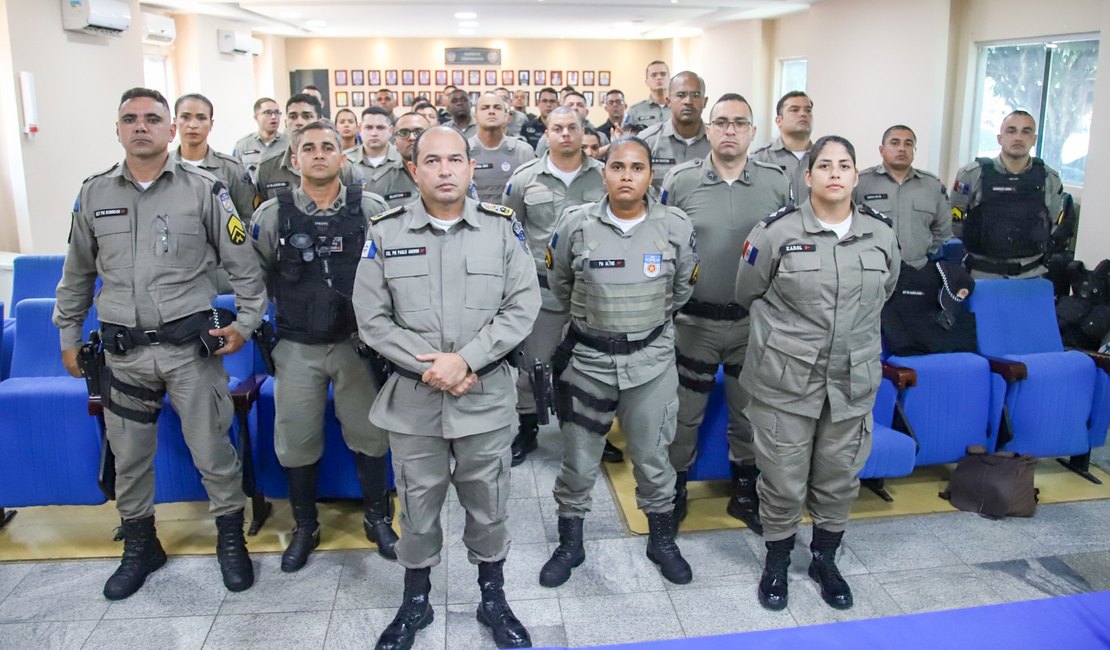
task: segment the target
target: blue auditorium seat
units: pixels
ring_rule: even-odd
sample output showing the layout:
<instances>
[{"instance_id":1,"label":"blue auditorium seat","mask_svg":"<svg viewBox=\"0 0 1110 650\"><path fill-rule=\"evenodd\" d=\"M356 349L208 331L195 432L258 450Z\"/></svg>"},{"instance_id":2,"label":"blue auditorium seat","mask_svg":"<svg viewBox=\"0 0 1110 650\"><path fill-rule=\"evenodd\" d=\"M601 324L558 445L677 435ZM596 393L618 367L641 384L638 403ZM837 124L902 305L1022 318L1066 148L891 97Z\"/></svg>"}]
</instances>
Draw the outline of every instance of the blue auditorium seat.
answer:
<instances>
[{"instance_id":1,"label":"blue auditorium seat","mask_svg":"<svg viewBox=\"0 0 1110 650\"><path fill-rule=\"evenodd\" d=\"M699 431L695 461L688 471L688 481L729 479L731 475L727 434L729 416L726 401L723 369L718 368L714 388L710 394L705 413Z\"/></svg>"},{"instance_id":2,"label":"blue auditorium seat","mask_svg":"<svg viewBox=\"0 0 1110 650\"><path fill-rule=\"evenodd\" d=\"M6 379L10 374L11 359L15 338L16 308L21 300L29 298L54 298L57 285L61 278L65 255L20 255L13 259L13 286L11 300L13 318L3 320L3 337L0 341L0 379Z\"/></svg>"}]
</instances>

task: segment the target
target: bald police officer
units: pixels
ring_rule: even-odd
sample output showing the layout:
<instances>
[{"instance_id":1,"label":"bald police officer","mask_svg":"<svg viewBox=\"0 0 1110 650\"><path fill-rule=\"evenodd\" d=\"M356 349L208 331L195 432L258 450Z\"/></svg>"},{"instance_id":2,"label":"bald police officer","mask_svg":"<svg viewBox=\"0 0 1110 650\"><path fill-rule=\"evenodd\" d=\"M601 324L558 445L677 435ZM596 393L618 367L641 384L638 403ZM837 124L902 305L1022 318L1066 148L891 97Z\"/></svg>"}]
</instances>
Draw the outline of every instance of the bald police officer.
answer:
<instances>
[{"instance_id":1,"label":"bald police officer","mask_svg":"<svg viewBox=\"0 0 1110 650\"><path fill-rule=\"evenodd\" d=\"M790 203L789 182L779 166L748 159L748 149L756 134L750 105L741 95L731 93L722 96L711 109L708 136L713 150L707 158L690 161L672 169L663 183L662 203L679 208L689 216L698 235L702 274L691 298L675 317L679 407L675 440L668 453L676 473L676 519L681 522L686 513L687 473L695 458L698 433L719 364L724 366L729 423L728 434L733 493L726 507L729 515L741 520L757 534L762 533L756 484L757 475L751 427L742 411L749 398L738 381L747 348L750 322L746 309L733 301L733 286L739 262L739 242L765 217Z\"/></svg>"},{"instance_id":2,"label":"bald police officer","mask_svg":"<svg viewBox=\"0 0 1110 650\"><path fill-rule=\"evenodd\" d=\"M572 90L565 93L561 101L561 105L575 110L579 115L583 124L583 128L592 130L596 137L600 138L600 146L606 146L610 143L608 136L601 136L588 120L589 109L584 95ZM541 156L548 151L548 142L546 134L538 142L535 147L536 154Z\"/></svg>"},{"instance_id":3,"label":"bald police officer","mask_svg":"<svg viewBox=\"0 0 1110 650\"><path fill-rule=\"evenodd\" d=\"M275 404L274 445L279 462L286 470L295 526L281 561L281 570L292 573L302 568L321 538L316 505L319 462L324 450L323 424L329 386L333 386L335 409L344 439L355 454L355 464L364 499L364 531L383 557L396 559L393 547L397 538L391 528L386 460L388 441L386 433L369 422L369 409L376 393L366 358L370 351L359 341L351 299L357 265L360 259L368 216L385 211L388 205L378 196L363 193L360 186L343 187L338 178L344 157L338 133L324 122L311 122L293 136L294 159L302 174L301 186L261 205L251 236L275 304L278 343L272 351L275 370Z\"/></svg>"},{"instance_id":4,"label":"bald police officer","mask_svg":"<svg viewBox=\"0 0 1110 650\"><path fill-rule=\"evenodd\" d=\"M507 604L504 592L503 565L508 552L507 507L510 485L510 451L513 398L512 372L504 360L525 337L540 307L539 289L523 231L510 209L465 198L474 165L461 134L444 125L425 131L416 141L410 167L420 186L422 199L373 217L356 278L354 302L360 334L394 365L394 374L383 387L371 410L371 421L388 431L400 504L402 536L396 547L398 562L406 568L403 604L376 644L379 650L410 648L418 630L431 623L430 569L439 563L443 537L439 516L450 484L454 485L467 517L463 538L471 562L478 565L481 598L476 617L489 629L498 648L531 647L529 635Z\"/></svg>"},{"instance_id":5,"label":"bald police officer","mask_svg":"<svg viewBox=\"0 0 1110 650\"><path fill-rule=\"evenodd\" d=\"M997 139L1002 149L996 158L978 158L958 171L950 198L952 218L962 224L961 237L968 253L965 263L975 278L1021 278L1040 277L1046 273L1044 258L1052 231L1062 218L1062 182L1057 171L1048 166L1040 159L1029 154L1036 141L1036 122L1028 112L1018 110L1013 112L1003 120Z\"/></svg>"},{"instance_id":6,"label":"bald police officer","mask_svg":"<svg viewBox=\"0 0 1110 650\"><path fill-rule=\"evenodd\" d=\"M535 153L524 140L506 135L506 127L509 117L509 103L498 94L487 92L480 96L476 105L475 116L479 127L477 133L467 141L475 161L474 182L479 200L489 202L500 202L511 174L524 163L537 158Z\"/></svg>"},{"instance_id":7,"label":"bald police officer","mask_svg":"<svg viewBox=\"0 0 1110 650\"><path fill-rule=\"evenodd\" d=\"M287 135L278 131L282 112L277 102L268 97L261 97L255 103L253 109L254 118L258 125L258 130L243 137L235 145L232 155L239 159L251 175L252 183L257 181L256 175L259 164L267 158L280 155L289 145Z\"/></svg>"},{"instance_id":8,"label":"bald police officer","mask_svg":"<svg viewBox=\"0 0 1110 650\"><path fill-rule=\"evenodd\" d=\"M752 155L755 160L780 166L791 180L791 188L795 202L799 205L809 198L809 190L804 180L805 172L808 166L807 154L812 146L812 120L813 102L803 91L789 91L777 101L775 123L781 134L774 141L756 150Z\"/></svg>"},{"instance_id":9,"label":"bald police officer","mask_svg":"<svg viewBox=\"0 0 1110 650\"><path fill-rule=\"evenodd\" d=\"M542 308L525 345L525 360L530 369L535 359L547 364L555 347L562 338L568 318L550 293L547 282L544 250L561 215L567 208L602 199L604 192L600 163L584 155L582 149L582 117L571 108L558 107L547 116L547 134L553 144L545 155L518 168L507 184L501 203L513 209L525 231L533 257L542 297ZM538 420L530 372L521 372L517 381L517 407L519 418L519 431L513 443L513 465L519 465L537 446Z\"/></svg>"},{"instance_id":10,"label":"bald police officer","mask_svg":"<svg viewBox=\"0 0 1110 650\"><path fill-rule=\"evenodd\" d=\"M893 220L903 262L916 269L923 268L931 255L937 252L943 243L952 237L952 223L945 186L937 176L912 166L916 144L916 135L908 126L896 125L885 130L879 150L883 163L860 172L859 183L853 193L853 200L858 204L863 202Z\"/></svg>"},{"instance_id":11,"label":"bald police officer","mask_svg":"<svg viewBox=\"0 0 1110 650\"><path fill-rule=\"evenodd\" d=\"M123 93L118 110L117 134L126 152L124 162L85 180L75 205L70 240L53 319L59 329L64 367L74 376L82 376L77 363L82 324L93 301L97 277L103 284L95 296L112 388L103 391L108 442L115 455L116 501L125 545L121 564L104 586L104 596L112 601L127 598L141 587L146 577L164 564L167 558L155 534L153 469L159 412L166 393L182 421L183 434L210 498L218 530L217 555L226 588L235 592L249 588L255 579L243 536L245 498L239 460L227 434L233 412L221 356L237 351L260 322L266 298L259 265L246 242L246 230L223 183L206 172L169 156L166 148L176 132L165 97L153 90L137 87ZM232 323L219 322L211 309L216 292L212 271L218 262L228 271L240 310ZM213 337L204 349L212 355L198 356L202 333Z\"/></svg>"},{"instance_id":12,"label":"bald police officer","mask_svg":"<svg viewBox=\"0 0 1110 650\"><path fill-rule=\"evenodd\" d=\"M669 91L670 120L657 123L640 133L639 137L648 143L652 151L652 164L654 175L653 187L657 194L667 173L675 166L693 159L703 158L709 154L710 148L702 115L706 102L704 80L691 71L682 71L670 80Z\"/></svg>"},{"instance_id":13,"label":"bald police officer","mask_svg":"<svg viewBox=\"0 0 1110 650\"><path fill-rule=\"evenodd\" d=\"M670 81L670 75L668 65L662 61L654 60L645 68L645 83L649 90L649 97L634 104L629 108L625 119L626 123L633 124L645 128L652 125L666 122L670 117L671 109L668 103L668 85Z\"/></svg>"},{"instance_id":14,"label":"bald police officer","mask_svg":"<svg viewBox=\"0 0 1110 650\"><path fill-rule=\"evenodd\" d=\"M406 205L419 198L420 194L417 184L407 166L412 157L413 145L417 137L425 130L433 125L423 116L414 112L402 114L396 121L393 130L393 142L397 157L387 157L386 161L367 176L365 190L383 197L392 208Z\"/></svg>"}]
</instances>

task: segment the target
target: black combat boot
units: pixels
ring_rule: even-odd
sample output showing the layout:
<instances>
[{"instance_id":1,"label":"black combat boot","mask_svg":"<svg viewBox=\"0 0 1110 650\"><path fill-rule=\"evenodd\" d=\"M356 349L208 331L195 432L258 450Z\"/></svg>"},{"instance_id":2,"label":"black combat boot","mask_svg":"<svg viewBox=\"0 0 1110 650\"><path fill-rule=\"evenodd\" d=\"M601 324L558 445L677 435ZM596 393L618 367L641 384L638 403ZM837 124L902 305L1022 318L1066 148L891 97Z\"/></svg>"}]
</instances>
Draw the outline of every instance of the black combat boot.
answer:
<instances>
[{"instance_id":1,"label":"black combat boot","mask_svg":"<svg viewBox=\"0 0 1110 650\"><path fill-rule=\"evenodd\" d=\"M232 592L244 591L252 586L254 581L254 572L252 563L248 554L243 533L244 516L243 510L216 517L217 533L217 557L221 570L225 587Z\"/></svg>"},{"instance_id":2,"label":"black combat boot","mask_svg":"<svg viewBox=\"0 0 1110 650\"><path fill-rule=\"evenodd\" d=\"M759 499L756 489L756 480L759 474L757 466L731 463L733 495L729 499L726 510L729 515L745 523L754 533L762 535L763 529L759 513Z\"/></svg>"},{"instance_id":3,"label":"black combat boot","mask_svg":"<svg viewBox=\"0 0 1110 650\"><path fill-rule=\"evenodd\" d=\"M504 560L496 562L481 562L478 567L479 575L478 580L482 597L476 612L477 620L489 629L498 648L531 648L532 644L528 632L514 614L508 604L503 589L504 584L503 571Z\"/></svg>"},{"instance_id":4,"label":"black combat boot","mask_svg":"<svg viewBox=\"0 0 1110 650\"><path fill-rule=\"evenodd\" d=\"M395 617L382 633L375 646L376 650L408 650L412 647L417 632L426 627L433 621L434 615L429 601L431 568L405 569L403 602Z\"/></svg>"},{"instance_id":5,"label":"black combat boot","mask_svg":"<svg viewBox=\"0 0 1110 650\"><path fill-rule=\"evenodd\" d=\"M646 553L648 558L653 562L658 565L664 578L675 584L686 584L692 581L692 571L690 566L682 556L674 538L677 524L673 511L658 513L647 513L649 528L649 537Z\"/></svg>"},{"instance_id":6,"label":"black combat boot","mask_svg":"<svg viewBox=\"0 0 1110 650\"><path fill-rule=\"evenodd\" d=\"M810 547L812 558L808 571L809 576L820 584L822 599L830 606L837 609L850 609L853 605L853 597L849 586L841 574L835 563L835 556L843 535L843 531L834 533L815 527L813 531L813 537Z\"/></svg>"},{"instance_id":7,"label":"black combat boot","mask_svg":"<svg viewBox=\"0 0 1110 650\"><path fill-rule=\"evenodd\" d=\"M688 497L687 483L688 471L676 471L674 507L675 527L675 534L677 535L678 529L678 525L686 518L688 511L687 505Z\"/></svg>"},{"instance_id":8,"label":"black combat boot","mask_svg":"<svg viewBox=\"0 0 1110 650\"><path fill-rule=\"evenodd\" d=\"M622 450L611 443L606 439L605 445L602 456L603 462L610 463L621 463L624 459L624 454Z\"/></svg>"},{"instance_id":9,"label":"black combat boot","mask_svg":"<svg viewBox=\"0 0 1110 650\"><path fill-rule=\"evenodd\" d=\"M758 598L761 605L769 610L782 610L787 606L788 598L788 572L791 552L795 544L795 534L788 538L771 542L765 542L767 552L764 569L758 588Z\"/></svg>"},{"instance_id":10,"label":"black combat boot","mask_svg":"<svg viewBox=\"0 0 1110 650\"><path fill-rule=\"evenodd\" d=\"M560 517L558 519L559 544L553 553L552 557L545 563L540 572L539 582L542 586L551 588L560 586L566 582L572 573L572 569L581 565L585 558L583 542L583 518L577 517Z\"/></svg>"},{"instance_id":11,"label":"black combat boot","mask_svg":"<svg viewBox=\"0 0 1110 650\"><path fill-rule=\"evenodd\" d=\"M290 541L281 558L281 571L286 572L295 572L304 567L310 554L320 543L320 529L316 504L316 489L318 473L318 464L304 466L286 469L289 486L289 496L295 524Z\"/></svg>"},{"instance_id":12,"label":"black combat boot","mask_svg":"<svg viewBox=\"0 0 1110 650\"><path fill-rule=\"evenodd\" d=\"M364 497L364 530L368 540L375 543L381 556L391 560L396 560L395 546L399 538L392 528L391 505L387 483L387 468L385 456L376 457L355 453L356 469Z\"/></svg>"},{"instance_id":13,"label":"black combat boot","mask_svg":"<svg viewBox=\"0 0 1110 650\"><path fill-rule=\"evenodd\" d=\"M514 467L522 463L526 459L527 455L538 448L537 438L538 434L538 415L521 413L519 417L519 425L518 432L511 445L512 460L510 465Z\"/></svg>"},{"instance_id":14,"label":"black combat boot","mask_svg":"<svg viewBox=\"0 0 1110 650\"><path fill-rule=\"evenodd\" d=\"M167 557L156 535L154 514L145 518L121 520L121 533L124 539L124 549L120 565L104 585L103 594L108 600L122 600L134 594L144 583L146 577L164 565Z\"/></svg>"}]
</instances>

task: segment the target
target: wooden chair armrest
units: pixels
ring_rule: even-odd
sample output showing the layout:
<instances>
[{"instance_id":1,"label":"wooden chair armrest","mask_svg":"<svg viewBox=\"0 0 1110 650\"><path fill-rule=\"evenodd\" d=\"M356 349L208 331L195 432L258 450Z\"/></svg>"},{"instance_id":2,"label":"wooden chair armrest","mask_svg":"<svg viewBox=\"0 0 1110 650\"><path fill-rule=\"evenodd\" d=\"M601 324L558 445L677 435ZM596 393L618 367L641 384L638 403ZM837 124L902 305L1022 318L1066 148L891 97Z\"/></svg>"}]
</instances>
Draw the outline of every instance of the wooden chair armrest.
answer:
<instances>
[{"instance_id":1,"label":"wooden chair armrest","mask_svg":"<svg viewBox=\"0 0 1110 650\"><path fill-rule=\"evenodd\" d=\"M898 390L915 386L917 382L916 373L913 369L895 365L886 361L882 361L882 367L883 377L891 381Z\"/></svg>"},{"instance_id":2,"label":"wooden chair armrest","mask_svg":"<svg viewBox=\"0 0 1110 650\"><path fill-rule=\"evenodd\" d=\"M1000 375L1006 382L1025 380L1028 375L1028 371L1027 367L1024 363L992 357L987 357L990 367L991 372Z\"/></svg>"}]
</instances>

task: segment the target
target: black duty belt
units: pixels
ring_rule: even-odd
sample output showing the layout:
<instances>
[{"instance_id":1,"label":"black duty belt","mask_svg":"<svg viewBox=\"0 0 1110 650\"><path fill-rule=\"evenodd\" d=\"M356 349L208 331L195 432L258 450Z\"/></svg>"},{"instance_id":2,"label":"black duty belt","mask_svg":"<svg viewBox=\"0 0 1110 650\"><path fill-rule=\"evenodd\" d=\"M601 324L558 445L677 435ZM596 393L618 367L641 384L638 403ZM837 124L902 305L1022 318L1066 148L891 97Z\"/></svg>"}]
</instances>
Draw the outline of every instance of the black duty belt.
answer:
<instances>
[{"instance_id":1,"label":"black duty belt","mask_svg":"<svg viewBox=\"0 0 1110 650\"><path fill-rule=\"evenodd\" d=\"M645 348L661 335L664 329L664 325L659 325L648 334L645 338L632 341L628 340L626 334L618 337L603 337L593 336L581 331L572 325L568 329L567 338L575 343L580 343L600 352L612 355L625 355Z\"/></svg>"},{"instance_id":2,"label":"black duty belt","mask_svg":"<svg viewBox=\"0 0 1110 650\"><path fill-rule=\"evenodd\" d=\"M136 327L129 327L101 321L102 340L106 350L115 354L124 354L135 347L165 344L184 345L198 338L210 316L210 311L204 311L168 322L155 329L144 329Z\"/></svg>"},{"instance_id":3,"label":"black duty belt","mask_svg":"<svg viewBox=\"0 0 1110 650\"><path fill-rule=\"evenodd\" d=\"M411 371L393 363L392 372L421 383L423 374ZM478 377L482 377L494 371L503 363L507 361L507 358L501 358L477 370L476 373Z\"/></svg>"},{"instance_id":4,"label":"black duty belt","mask_svg":"<svg viewBox=\"0 0 1110 650\"><path fill-rule=\"evenodd\" d=\"M748 315L748 310L736 303L721 304L706 302L690 299L681 310L684 313L693 316L712 320L731 321L739 321Z\"/></svg>"},{"instance_id":5,"label":"black duty belt","mask_svg":"<svg viewBox=\"0 0 1110 650\"><path fill-rule=\"evenodd\" d=\"M1039 258L1033 261L1024 264L1016 262L1000 262L973 255L969 253L965 259L965 265L969 270L973 270L1002 275L1010 276L1019 275L1043 266L1043 259Z\"/></svg>"}]
</instances>

